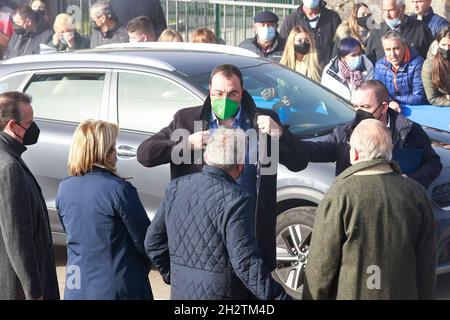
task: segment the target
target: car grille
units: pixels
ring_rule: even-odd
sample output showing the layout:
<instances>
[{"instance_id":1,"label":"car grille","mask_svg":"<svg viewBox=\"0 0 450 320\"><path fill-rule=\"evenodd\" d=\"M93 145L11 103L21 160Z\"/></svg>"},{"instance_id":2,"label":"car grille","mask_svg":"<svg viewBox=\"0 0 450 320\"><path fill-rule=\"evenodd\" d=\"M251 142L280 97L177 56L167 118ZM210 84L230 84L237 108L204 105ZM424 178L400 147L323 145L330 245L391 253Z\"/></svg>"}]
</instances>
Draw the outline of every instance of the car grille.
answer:
<instances>
[{"instance_id":1,"label":"car grille","mask_svg":"<svg viewBox=\"0 0 450 320\"><path fill-rule=\"evenodd\" d=\"M442 208L450 206L450 183L446 183L438 186L434 188L431 198Z\"/></svg>"}]
</instances>

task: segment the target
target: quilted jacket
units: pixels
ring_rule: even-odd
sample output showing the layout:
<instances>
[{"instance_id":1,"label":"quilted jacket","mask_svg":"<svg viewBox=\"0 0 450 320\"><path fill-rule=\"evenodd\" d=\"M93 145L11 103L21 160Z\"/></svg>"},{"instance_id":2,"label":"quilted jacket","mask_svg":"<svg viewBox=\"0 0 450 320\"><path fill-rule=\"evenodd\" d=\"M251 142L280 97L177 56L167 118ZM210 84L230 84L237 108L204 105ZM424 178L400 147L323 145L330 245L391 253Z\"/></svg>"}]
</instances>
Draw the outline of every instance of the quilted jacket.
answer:
<instances>
[{"instance_id":1,"label":"quilted jacket","mask_svg":"<svg viewBox=\"0 0 450 320\"><path fill-rule=\"evenodd\" d=\"M408 62L401 64L397 72L393 72L393 67L391 63L387 61L384 57L377 61L375 68L375 74L374 78L381 81L385 85L389 92L390 98L401 104L413 105L428 104L425 93L422 81L422 68L424 61L415 51L411 49L411 58Z\"/></svg>"},{"instance_id":2,"label":"quilted jacket","mask_svg":"<svg viewBox=\"0 0 450 320\"><path fill-rule=\"evenodd\" d=\"M288 298L281 286L272 279L270 272L265 266L259 254L255 239L254 220L251 197L225 171L205 165L202 172L184 176L174 180L169 184L163 201L147 231L145 246L148 256L161 273L165 282L171 284L171 298L176 300L183 299L204 299L208 300L225 299L249 299L254 295L259 299Z\"/></svg>"}]
</instances>

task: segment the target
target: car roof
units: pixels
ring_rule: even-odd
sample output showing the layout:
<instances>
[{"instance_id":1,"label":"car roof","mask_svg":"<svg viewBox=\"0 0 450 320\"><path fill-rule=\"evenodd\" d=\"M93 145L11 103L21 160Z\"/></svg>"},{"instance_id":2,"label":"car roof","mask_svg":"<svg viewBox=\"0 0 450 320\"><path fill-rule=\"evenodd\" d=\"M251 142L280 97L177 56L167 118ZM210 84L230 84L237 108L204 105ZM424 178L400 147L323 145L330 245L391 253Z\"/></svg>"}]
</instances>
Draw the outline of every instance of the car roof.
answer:
<instances>
[{"instance_id":1,"label":"car roof","mask_svg":"<svg viewBox=\"0 0 450 320\"><path fill-rule=\"evenodd\" d=\"M215 67L221 64L228 63L233 64L241 68L257 65L265 61L253 52L244 49L225 45L188 43L160 43L132 44L126 43L108 45L92 49L82 50L71 52L65 52L23 56L4 61L2 65L31 64L39 64L57 62L97 62L100 64L108 63L134 65L147 67L149 66L169 71L173 71L177 70L187 75L192 75L210 72Z\"/></svg>"}]
</instances>

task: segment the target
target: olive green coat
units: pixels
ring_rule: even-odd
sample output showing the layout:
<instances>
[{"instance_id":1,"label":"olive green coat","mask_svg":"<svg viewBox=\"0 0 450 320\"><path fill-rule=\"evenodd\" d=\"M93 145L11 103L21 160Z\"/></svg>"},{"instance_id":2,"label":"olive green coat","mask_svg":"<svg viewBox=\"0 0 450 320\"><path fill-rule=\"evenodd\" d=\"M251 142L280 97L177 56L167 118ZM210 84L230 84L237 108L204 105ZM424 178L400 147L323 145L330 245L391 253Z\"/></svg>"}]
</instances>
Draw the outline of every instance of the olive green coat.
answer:
<instances>
[{"instance_id":1,"label":"olive green coat","mask_svg":"<svg viewBox=\"0 0 450 320\"><path fill-rule=\"evenodd\" d=\"M304 299L432 299L435 289L436 255L434 221L431 204L423 187L415 181L401 176L397 164L378 159L364 162L354 165L340 174L318 207L305 276Z\"/></svg>"}]
</instances>

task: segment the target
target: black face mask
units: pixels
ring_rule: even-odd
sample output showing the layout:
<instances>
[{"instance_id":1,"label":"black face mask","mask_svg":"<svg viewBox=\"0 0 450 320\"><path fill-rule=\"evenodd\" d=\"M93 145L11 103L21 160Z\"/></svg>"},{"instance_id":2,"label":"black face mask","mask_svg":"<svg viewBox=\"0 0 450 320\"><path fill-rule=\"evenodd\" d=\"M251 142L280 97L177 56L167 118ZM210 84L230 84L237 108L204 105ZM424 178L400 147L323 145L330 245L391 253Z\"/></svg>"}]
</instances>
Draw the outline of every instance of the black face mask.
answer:
<instances>
[{"instance_id":1,"label":"black face mask","mask_svg":"<svg viewBox=\"0 0 450 320\"><path fill-rule=\"evenodd\" d=\"M366 29L368 29L368 20L370 16L365 16L361 17L357 17L357 24L362 27Z\"/></svg>"},{"instance_id":2,"label":"black face mask","mask_svg":"<svg viewBox=\"0 0 450 320\"><path fill-rule=\"evenodd\" d=\"M445 60L446 60L450 61L450 50L446 50L441 48L439 48L439 52L443 58Z\"/></svg>"},{"instance_id":3,"label":"black face mask","mask_svg":"<svg viewBox=\"0 0 450 320\"><path fill-rule=\"evenodd\" d=\"M24 35L26 32L25 28L22 26L20 26L14 23L13 25L14 31L17 35Z\"/></svg>"},{"instance_id":4,"label":"black face mask","mask_svg":"<svg viewBox=\"0 0 450 320\"><path fill-rule=\"evenodd\" d=\"M358 124L364 120L369 119L374 119L374 118L373 114L369 112L364 110L358 109L356 112L355 118L353 123L351 127L353 131L353 129L355 129Z\"/></svg>"},{"instance_id":5,"label":"black face mask","mask_svg":"<svg viewBox=\"0 0 450 320\"><path fill-rule=\"evenodd\" d=\"M303 54L303 55L309 52L310 46L311 45L307 42L301 42L299 43L294 45L294 49L296 53Z\"/></svg>"},{"instance_id":6,"label":"black face mask","mask_svg":"<svg viewBox=\"0 0 450 320\"><path fill-rule=\"evenodd\" d=\"M97 26L98 25L94 22L96 21L91 20L91 22L90 20L91 26L94 30L101 31L101 27Z\"/></svg>"},{"instance_id":7,"label":"black face mask","mask_svg":"<svg viewBox=\"0 0 450 320\"><path fill-rule=\"evenodd\" d=\"M36 123L33 121L29 128L27 129L26 130L23 126L18 123L17 124L26 131L22 139L23 141L23 145L32 145L37 143L40 134L40 130Z\"/></svg>"}]
</instances>

